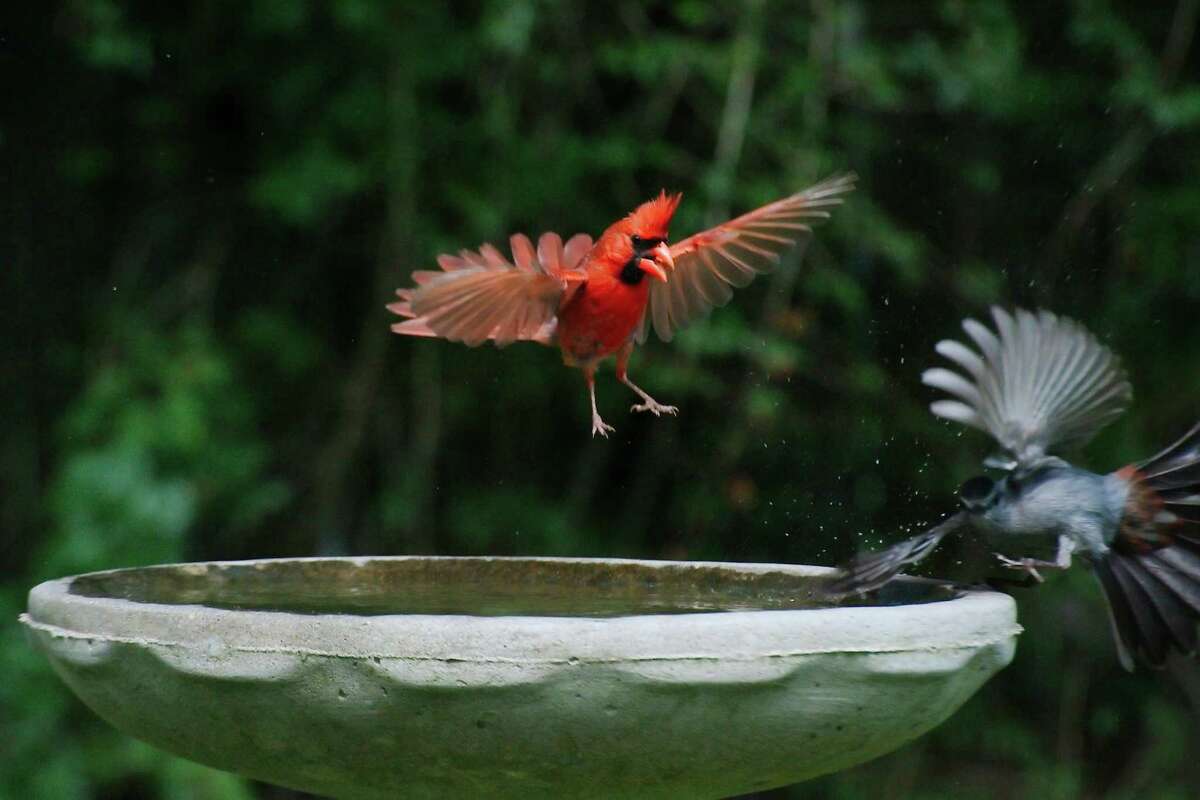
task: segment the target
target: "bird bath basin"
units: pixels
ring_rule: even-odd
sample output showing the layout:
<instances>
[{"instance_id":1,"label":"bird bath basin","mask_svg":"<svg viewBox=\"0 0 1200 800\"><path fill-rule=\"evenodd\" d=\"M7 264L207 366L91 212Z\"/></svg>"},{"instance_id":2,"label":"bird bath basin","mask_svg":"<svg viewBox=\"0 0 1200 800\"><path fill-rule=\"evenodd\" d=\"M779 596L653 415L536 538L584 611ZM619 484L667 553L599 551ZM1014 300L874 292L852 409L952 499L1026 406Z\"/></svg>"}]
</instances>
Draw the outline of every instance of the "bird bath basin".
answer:
<instances>
[{"instance_id":1,"label":"bird bath basin","mask_svg":"<svg viewBox=\"0 0 1200 800\"><path fill-rule=\"evenodd\" d=\"M343 798L545 797L716 798L784 785L854 765L892 750L942 722L1012 657L1019 628L1011 598L987 591L961 593L917 580L899 580L869 602L834 607L814 600L825 568L786 565L612 560L399 557L272 560L183 564L96 573L42 583L31 591L23 624L62 678L97 714L132 736L204 764L280 785Z\"/></svg>"}]
</instances>

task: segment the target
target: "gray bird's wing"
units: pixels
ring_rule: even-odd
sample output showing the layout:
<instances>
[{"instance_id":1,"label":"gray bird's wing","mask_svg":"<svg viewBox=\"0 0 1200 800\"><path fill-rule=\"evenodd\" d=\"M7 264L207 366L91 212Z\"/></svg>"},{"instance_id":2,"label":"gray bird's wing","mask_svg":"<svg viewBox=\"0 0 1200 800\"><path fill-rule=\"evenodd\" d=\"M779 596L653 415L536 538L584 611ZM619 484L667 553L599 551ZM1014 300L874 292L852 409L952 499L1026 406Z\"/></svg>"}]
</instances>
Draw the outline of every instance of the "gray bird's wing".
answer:
<instances>
[{"instance_id":1,"label":"gray bird's wing","mask_svg":"<svg viewBox=\"0 0 1200 800\"><path fill-rule=\"evenodd\" d=\"M964 528L967 522L965 513L958 512L924 533L900 542L883 550L858 556L839 569L825 589L832 597L842 597L869 592L880 588L897 576L905 567L919 563L935 550L946 536Z\"/></svg>"},{"instance_id":2,"label":"gray bird's wing","mask_svg":"<svg viewBox=\"0 0 1200 800\"><path fill-rule=\"evenodd\" d=\"M930 409L935 415L988 432L1010 455L1009 467L1034 465L1052 451L1082 445L1127 408L1133 393L1118 357L1077 322L1042 310L1032 312L1018 308L1013 315L998 307L991 308L997 334L970 317L963 322L963 328L980 352L952 339L939 342L934 349L961 369L962 373L936 367L923 372L922 382L952 395L954 399L933 402Z\"/></svg>"}]
</instances>

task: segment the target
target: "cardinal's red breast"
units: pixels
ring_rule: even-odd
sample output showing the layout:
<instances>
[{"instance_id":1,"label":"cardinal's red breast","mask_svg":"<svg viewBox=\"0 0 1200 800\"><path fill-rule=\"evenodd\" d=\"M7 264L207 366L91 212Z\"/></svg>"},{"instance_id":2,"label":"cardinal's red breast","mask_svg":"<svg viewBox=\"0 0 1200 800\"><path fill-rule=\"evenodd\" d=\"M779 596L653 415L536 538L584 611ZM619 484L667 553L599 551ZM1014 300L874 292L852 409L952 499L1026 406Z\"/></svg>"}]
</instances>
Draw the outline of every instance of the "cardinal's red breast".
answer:
<instances>
[{"instance_id":1,"label":"cardinal's red breast","mask_svg":"<svg viewBox=\"0 0 1200 800\"><path fill-rule=\"evenodd\" d=\"M567 360L581 362L605 357L615 352L626 343L640 322L648 301L650 277L646 276L631 285L602 272L590 274L588 281L559 313L557 334L560 346Z\"/></svg>"}]
</instances>

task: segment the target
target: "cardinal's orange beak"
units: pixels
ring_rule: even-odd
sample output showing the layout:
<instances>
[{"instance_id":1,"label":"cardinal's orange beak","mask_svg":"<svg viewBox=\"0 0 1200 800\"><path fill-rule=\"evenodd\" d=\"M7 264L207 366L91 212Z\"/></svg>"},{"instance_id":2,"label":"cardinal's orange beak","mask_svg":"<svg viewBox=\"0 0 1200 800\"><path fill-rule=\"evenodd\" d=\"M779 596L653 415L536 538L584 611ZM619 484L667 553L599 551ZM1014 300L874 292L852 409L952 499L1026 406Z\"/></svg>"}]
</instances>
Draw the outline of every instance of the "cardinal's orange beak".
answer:
<instances>
[{"instance_id":1,"label":"cardinal's orange beak","mask_svg":"<svg viewBox=\"0 0 1200 800\"><path fill-rule=\"evenodd\" d=\"M674 271L674 262L668 246L664 243L660 243L645 254L650 257L644 257L639 260L639 267L645 272L659 281L665 282L668 278L667 272L664 268Z\"/></svg>"},{"instance_id":2,"label":"cardinal's orange beak","mask_svg":"<svg viewBox=\"0 0 1200 800\"><path fill-rule=\"evenodd\" d=\"M667 279L667 274L656 262L648 258L641 258L638 262L639 268L652 277L664 283Z\"/></svg>"},{"instance_id":3,"label":"cardinal's orange beak","mask_svg":"<svg viewBox=\"0 0 1200 800\"><path fill-rule=\"evenodd\" d=\"M650 251L657 263L673 272L675 268L674 260L669 247L665 242L660 242L657 246Z\"/></svg>"}]
</instances>

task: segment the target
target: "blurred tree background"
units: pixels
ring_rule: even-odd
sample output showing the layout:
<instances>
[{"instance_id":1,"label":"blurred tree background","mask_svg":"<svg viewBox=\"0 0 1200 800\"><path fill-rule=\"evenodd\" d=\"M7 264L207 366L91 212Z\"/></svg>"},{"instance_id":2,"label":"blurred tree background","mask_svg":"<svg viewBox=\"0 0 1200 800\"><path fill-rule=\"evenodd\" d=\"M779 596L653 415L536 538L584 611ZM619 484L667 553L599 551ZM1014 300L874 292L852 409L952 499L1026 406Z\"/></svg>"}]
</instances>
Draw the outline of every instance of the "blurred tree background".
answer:
<instances>
[{"instance_id":1,"label":"blurred tree background","mask_svg":"<svg viewBox=\"0 0 1200 800\"><path fill-rule=\"evenodd\" d=\"M0 255L3 445L0 457L0 796L15 798L294 798L169 756L117 733L75 701L13 624L33 583L73 572L177 560L404 553L621 556L832 563L944 514L990 443L932 419L918 373L936 361L931 346L992 302L1040 304L1081 319L1125 357L1137 394L1135 410L1095 441L1081 461L1103 471L1150 454L1200 417L1200 56L1193 42L1200 2L953 0L923 3L846 0L574 4L535 0L408 2L70 0L11 8L0 26ZM632 374L659 399L682 407L678 419L628 415L632 394L601 373L600 410L618 430L610 441L590 439L584 382L551 351L527 344L500 351L391 336L384 304L439 252L544 230L596 232L663 186L686 194L673 231L679 235L850 168L861 186L818 234L802 265L794 257L670 345L654 343L635 354ZM943 727L887 758L770 796L781 798L1190 798L1200 793L1200 678L1193 664L1127 676L1116 663L1099 594L1084 570L1018 596L1025 631L1015 661Z\"/></svg>"}]
</instances>

